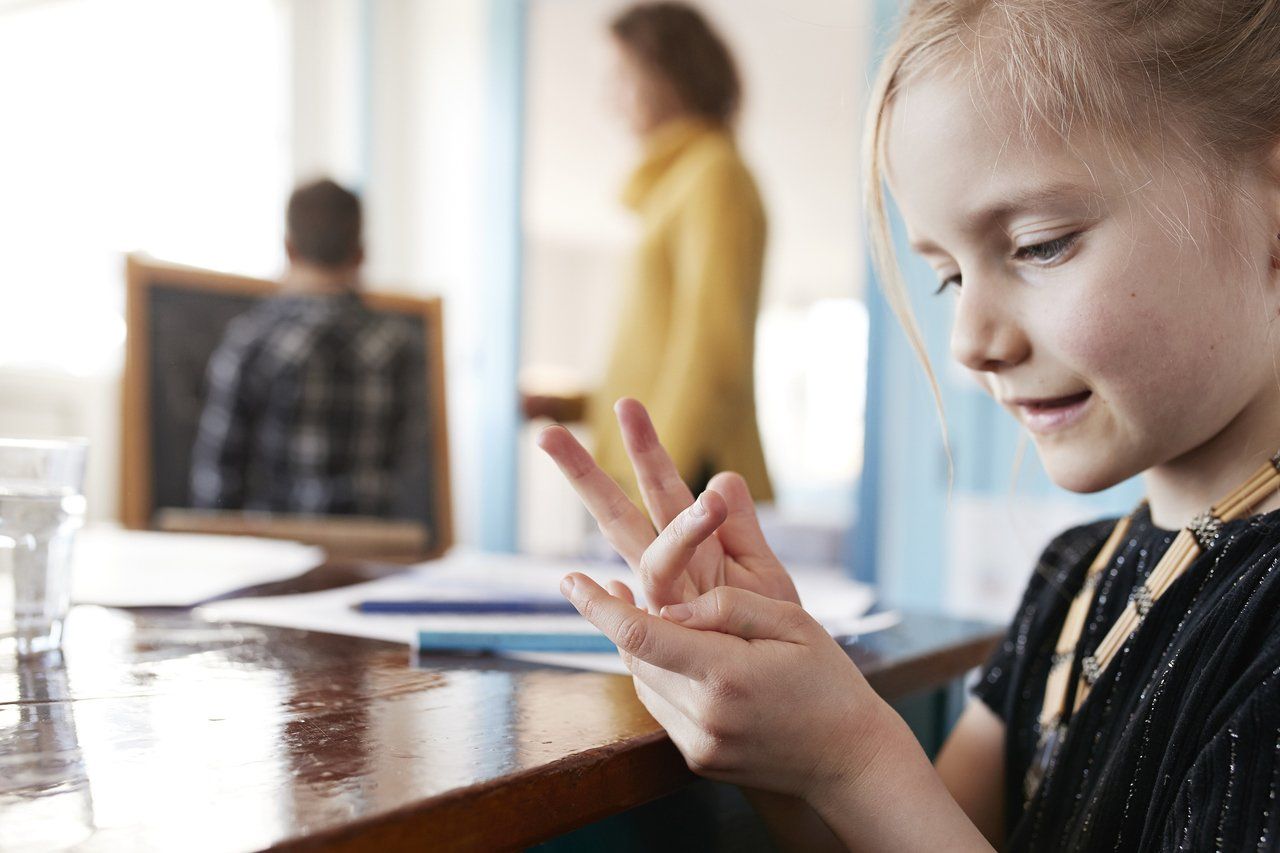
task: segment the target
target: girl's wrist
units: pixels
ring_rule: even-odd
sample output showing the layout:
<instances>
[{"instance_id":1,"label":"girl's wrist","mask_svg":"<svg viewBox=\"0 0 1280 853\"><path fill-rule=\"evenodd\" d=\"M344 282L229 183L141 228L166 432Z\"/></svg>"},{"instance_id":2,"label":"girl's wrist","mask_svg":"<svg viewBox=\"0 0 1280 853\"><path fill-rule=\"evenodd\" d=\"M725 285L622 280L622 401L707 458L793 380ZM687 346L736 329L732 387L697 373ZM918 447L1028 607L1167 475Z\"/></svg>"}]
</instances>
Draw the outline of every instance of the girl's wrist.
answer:
<instances>
[{"instance_id":1,"label":"girl's wrist","mask_svg":"<svg viewBox=\"0 0 1280 853\"><path fill-rule=\"evenodd\" d=\"M877 696L873 701L848 718L824 753L826 761L820 766L803 798L813 808L825 817L828 810L848 811L850 805L875 791L886 768L894 766L923 754L908 726L891 707Z\"/></svg>"},{"instance_id":2,"label":"girl's wrist","mask_svg":"<svg viewBox=\"0 0 1280 853\"><path fill-rule=\"evenodd\" d=\"M951 796L908 725L883 701L845 732L837 748L849 758L827 778L827 784L814 784L803 798L850 850L916 849L988 850L992 849Z\"/></svg>"}]
</instances>

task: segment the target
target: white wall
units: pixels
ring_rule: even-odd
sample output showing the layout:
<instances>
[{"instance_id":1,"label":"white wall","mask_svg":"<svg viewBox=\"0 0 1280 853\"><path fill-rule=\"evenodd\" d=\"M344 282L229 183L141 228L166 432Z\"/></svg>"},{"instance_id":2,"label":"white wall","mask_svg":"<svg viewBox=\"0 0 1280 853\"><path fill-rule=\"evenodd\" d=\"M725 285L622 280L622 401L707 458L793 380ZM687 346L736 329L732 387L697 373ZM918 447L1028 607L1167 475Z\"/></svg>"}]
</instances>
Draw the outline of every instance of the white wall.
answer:
<instances>
[{"instance_id":1,"label":"white wall","mask_svg":"<svg viewBox=\"0 0 1280 853\"><path fill-rule=\"evenodd\" d=\"M345 184L362 184L364 177L365 145L364 72L362 53L363 4L356 0L278 0L287 21L289 126L290 132L290 172L296 181L325 175Z\"/></svg>"},{"instance_id":2,"label":"white wall","mask_svg":"<svg viewBox=\"0 0 1280 853\"><path fill-rule=\"evenodd\" d=\"M484 103L488 42L486 4L469 0L378 0L373 4L372 73L366 199L371 281L444 296L446 357L455 535L460 542L473 543L477 536L481 507L479 431L476 426L480 359L485 343L484 306L479 303L485 229L482 214Z\"/></svg>"}]
</instances>

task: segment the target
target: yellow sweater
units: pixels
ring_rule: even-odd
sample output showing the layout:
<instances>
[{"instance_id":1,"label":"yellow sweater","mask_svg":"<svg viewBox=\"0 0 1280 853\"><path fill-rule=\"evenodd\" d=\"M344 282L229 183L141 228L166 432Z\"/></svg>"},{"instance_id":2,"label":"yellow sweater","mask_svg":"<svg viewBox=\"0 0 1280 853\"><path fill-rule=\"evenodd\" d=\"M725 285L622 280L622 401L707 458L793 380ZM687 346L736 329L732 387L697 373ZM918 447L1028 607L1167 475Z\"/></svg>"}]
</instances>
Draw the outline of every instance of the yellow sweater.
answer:
<instances>
[{"instance_id":1,"label":"yellow sweater","mask_svg":"<svg viewBox=\"0 0 1280 853\"><path fill-rule=\"evenodd\" d=\"M687 483L726 469L743 474L756 500L771 500L772 494L756 420L753 366L755 326L760 297L766 226L763 207L754 181L727 132L697 120L664 124L648 141L646 157L628 183L623 198L642 218L642 236L628 281L612 355L604 381L590 403L588 416L595 437L597 462L635 498L639 495L612 411L613 403L622 396L636 397L649 409L660 437Z\"/></svg>"}]
</instances>

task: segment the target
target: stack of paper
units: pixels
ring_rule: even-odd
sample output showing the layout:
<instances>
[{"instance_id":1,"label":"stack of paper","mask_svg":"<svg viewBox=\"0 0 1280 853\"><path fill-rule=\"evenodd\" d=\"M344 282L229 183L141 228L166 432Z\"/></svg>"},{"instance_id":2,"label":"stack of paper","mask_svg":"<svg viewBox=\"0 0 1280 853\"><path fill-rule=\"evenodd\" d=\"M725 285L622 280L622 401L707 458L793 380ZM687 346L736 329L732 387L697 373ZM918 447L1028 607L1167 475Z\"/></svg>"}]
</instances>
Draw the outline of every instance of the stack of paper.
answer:
<instances>
[{"instance_id":1,"label":"stack of paper","mask_svg":"<svg viewBox=\"0 0 1280 853\"><path fill-rule=\"evenodd\" d=\"M73 547L73 577L72 596L74 602L123 607L192 606L227 593L261 584L291 579L324 562L324 550L293 542L250 537L203 535L123 530L106 526L85 528L77 534Z\"/></svg>"},{"instance_id":2,"label":"stack of paper","mask_svg":"<svg viewBox=\"0 0 1280 853\"><path fill-rule=\"evenodd\" d=\"M198 613L208 619L287 627L415 644L420 631L593 633L597 630L578 615L366 614L354 609L359 603L372 600L526 600L545 601L560 600L559 583L566 573L578 570L602 584L618 579L636 589L631 572L622 564L540 559L514 555L455 552L442 559L412 567L403 574L333 590L300 595L220 601L200 608ZM874 600L870 588L845 578L837 569L793 571L801 599L816 618L835 635L866 633L895 624L897 618L891 614L866 615ZM512 653L512 657L579 668L613 672L625 672L616 654Z\"/></svg>"}]
</instances>

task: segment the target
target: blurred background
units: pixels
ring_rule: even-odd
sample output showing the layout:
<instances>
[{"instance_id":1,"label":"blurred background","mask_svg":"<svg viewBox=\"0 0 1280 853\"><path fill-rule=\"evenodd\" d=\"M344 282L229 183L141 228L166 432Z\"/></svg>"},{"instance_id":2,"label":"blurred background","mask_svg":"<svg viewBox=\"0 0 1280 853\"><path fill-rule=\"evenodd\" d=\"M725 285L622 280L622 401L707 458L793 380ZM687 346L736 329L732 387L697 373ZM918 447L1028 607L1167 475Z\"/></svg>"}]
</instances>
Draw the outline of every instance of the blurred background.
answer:
<instances>
[{"instance_id":1,"label":"blurred background","mask_svg":"<svg viewBox=\"0 0 1280 853\"><path fill-rule=\"evenodd\" d=\"M297 182L326 175L359 191L365 206L366 280L376 290L443 297L454 537L462 546L569 556L592 550L594 529L572 492L531 443L542 423L522 421L519 387L589 389L600 379L637 224L618 194L640 151L613 104L607 23L625 3L595 0L0 0L0 287L7 321L0 342L0 435L88 435L92 445L88 490L91 520L118 517L125 253L266 279L283 271L284 202ZM761 433L777 499L764 516L779 551L795 561L840 564L896 602L994 618L1009 614L1044 541L1069 523L1128 508L1137 493L1132 483L1088 499L1055 490L1022 446L1015 426L946 361L947 300L918 299L918 310L944 390L955 468L950 478L938 423L923 375L875 290L862 240L858 158L866 84L895 4L838 0L708 0L698 3L737 55L746 94L737 139L769 212L769 239L756 350L756 391ZM931 273L909 259L905 267L917 297L930 293Z\"/></svg>"}]
</instances>

